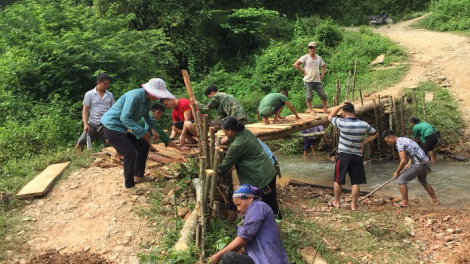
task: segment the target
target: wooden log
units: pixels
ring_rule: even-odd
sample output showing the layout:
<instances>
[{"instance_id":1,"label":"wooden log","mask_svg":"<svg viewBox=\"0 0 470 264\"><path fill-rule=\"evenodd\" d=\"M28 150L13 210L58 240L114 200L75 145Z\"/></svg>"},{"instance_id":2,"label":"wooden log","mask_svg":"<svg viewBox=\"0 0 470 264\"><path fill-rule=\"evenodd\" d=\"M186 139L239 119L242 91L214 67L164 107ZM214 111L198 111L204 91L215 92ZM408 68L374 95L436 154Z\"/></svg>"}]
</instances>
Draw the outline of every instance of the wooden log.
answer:
<instances>
[{"instance_id":1,"label":"wooden log","mask_svg":"<svg viewBox=\"0 0 470 264\"><path fill-rule=\"evenodd\" d=\"M27 184L19 191L16 195L20 197L29 197L42 196L47 192L54 182L68 166L70 162L66 162L64 163L54 164L50 165Z\"/></svg>"},{"instance_id":2,"label":"wooden log","mask_svg":"<svg viewBox=\"0 0 470 264\"><path fill-rule=\"evenodd\" d=\"M329 186L314 184L290 179L288 184L290 185L299 186L308 186L316 188L329 189L333 189L333 185ZM342 188L343 193L344 192L351 193L351 189L347 188ZM360 195L367 195L369 192L364 191L360 191Z\"/></svg>"},{"instance_id":3,"label":"wooden log","mask_svg":"<svg viewBox=\"0 0 470 264\"><path fill-rule=\"evenodd\" d=\"M200 218L201 226L201 255L204 256L204 251L206 236L206 232L207 225L206 221L207 209L208 194L209 186L209 180L205 173L204 169L205 167L205 159L204 157L200 157L200 174L204 180L201 184L203 187L203 193L201 201L200 214L201 212Z\"/></svg>"},{"instance_id":4,"label":"wooden log","mask_svg":"<svg viewBox=\"0 0 470 264\"><path fill-rule=\"evenodd\" d=\"M180 236L177 242L174 247L178 251L183 251L187 250L189 245L194 241L194 235L195 237L196 230L198 223L198 217L199 205L202 195L202 187L199 178L192 179L192 183L196 191L196 207L186 221L183 227L180 232Z\"/></svg>"}]
</instances>

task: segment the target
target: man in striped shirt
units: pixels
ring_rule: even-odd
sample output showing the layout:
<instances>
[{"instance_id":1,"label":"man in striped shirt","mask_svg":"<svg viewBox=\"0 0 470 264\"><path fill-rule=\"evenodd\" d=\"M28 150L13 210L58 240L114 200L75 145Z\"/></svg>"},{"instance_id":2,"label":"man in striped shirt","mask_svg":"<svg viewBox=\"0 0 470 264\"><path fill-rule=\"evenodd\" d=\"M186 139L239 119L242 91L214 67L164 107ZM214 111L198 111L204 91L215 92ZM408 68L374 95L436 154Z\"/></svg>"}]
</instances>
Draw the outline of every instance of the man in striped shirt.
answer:
<instances>
[{"instance_id":1,"label":"man in striped shirt","mask_svg":"<svg viewBox=\"0 0 470 264\"><path fill-rule=\"evenodd\" d=\"M336 162L334 176L334 193L335 201L328 204L329 206L339 208L340 206L340 199L342 191L342 187L345 183L345 178L347 172L349 175L352 187L352 193L351 210L357 210L357 202L360 190L359 184L366 184L366 179L362 156L363 146L374 140L378 137L377 131L366 122L359 119L355 116L355 112L354 105L347 101L345 101L331 112L328 117L329 121L340 130L340 134L338 148L338 155L336 158ZM338 113L342 108L343 119L336 117ZM364 141L364 134L370 134Z\"/></svg>"}]
</instances>

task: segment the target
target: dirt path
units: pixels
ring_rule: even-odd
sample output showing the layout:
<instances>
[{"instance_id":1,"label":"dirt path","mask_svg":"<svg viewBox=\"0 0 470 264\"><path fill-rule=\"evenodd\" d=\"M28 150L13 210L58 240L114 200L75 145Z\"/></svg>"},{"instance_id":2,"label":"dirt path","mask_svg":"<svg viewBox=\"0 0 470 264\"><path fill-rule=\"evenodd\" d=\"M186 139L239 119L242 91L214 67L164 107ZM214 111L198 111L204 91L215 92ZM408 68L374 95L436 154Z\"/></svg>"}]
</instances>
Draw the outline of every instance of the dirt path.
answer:
<instances>
[{"instance_id":1,"label":"dirt path","mask_svg":"<svg viewBox=\"0 0 470 264\"><path fill-rule=\"evenodd\" d=\"M136 254L149 248L153 240L158 240L159 236L155 229L148 226L146 220L140 217L133 211L137 208L149 206L148 197L128 195L124 190L123 184L122 166L117 165L109 168L102 168L93 166L75 171L65 179L56 184L45 197L33 200L24 210L24 218L30 221L29 230L29 237L27 242L31 255L36 255L48 250L58 251L63 254L82 252L96 253L115 263L140 263ZM24 263L24 258L11 261L15 263ZM148 183L143 183L144 187Z\"/></svg>"},{"instance_id":2,"label":"dirt path","mask_svg":"<svg viewBox=\"0 0 470 264\"><path fill-rule=\"evenodd\" d=\"M408 51L410 55L410 69L401 82L385 91L381 91L381 94L391 93L395 93L403 88L416 85L423 81L429 80L436 81L437 76L446 76L445 82L451 85L447 88L458 101L459 108L464 119L464 124L469 124L470 118L470 39L468 38L448 33L443 33L431 31L423 29L417 29L412 27L420 18L415 19L399 23L388 26L382 26L375 29L375 32L387 37L398 43ZM470 134L470 126L466 126L464 134L468 137Z\"/></svg>"}]
</instances>

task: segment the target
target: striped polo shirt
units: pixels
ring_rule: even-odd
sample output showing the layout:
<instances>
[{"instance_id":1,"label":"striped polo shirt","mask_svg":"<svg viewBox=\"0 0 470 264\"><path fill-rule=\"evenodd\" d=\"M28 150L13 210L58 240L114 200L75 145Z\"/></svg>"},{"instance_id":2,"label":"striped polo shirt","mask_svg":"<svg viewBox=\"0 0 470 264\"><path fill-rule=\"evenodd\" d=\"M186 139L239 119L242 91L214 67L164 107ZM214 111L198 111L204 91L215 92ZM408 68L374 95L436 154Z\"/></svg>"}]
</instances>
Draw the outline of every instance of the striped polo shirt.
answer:
<instances>
[{"instance_id":1,"label":"striped polo shirt","mask_svg":"<svg viewBox=\"0 0 470 264\"><path fill-rule=\"evenodd\" d=\"M338 147L338 153L347 153L362 156L361 149L365 134L373 135L377 133L375 129L366 122L361 120L356 117L353 118L349 117L345 118L341 118L333 117L331 120L332 125L336 127L340 130L340 135Z\"/></svg>"}]
</instances>

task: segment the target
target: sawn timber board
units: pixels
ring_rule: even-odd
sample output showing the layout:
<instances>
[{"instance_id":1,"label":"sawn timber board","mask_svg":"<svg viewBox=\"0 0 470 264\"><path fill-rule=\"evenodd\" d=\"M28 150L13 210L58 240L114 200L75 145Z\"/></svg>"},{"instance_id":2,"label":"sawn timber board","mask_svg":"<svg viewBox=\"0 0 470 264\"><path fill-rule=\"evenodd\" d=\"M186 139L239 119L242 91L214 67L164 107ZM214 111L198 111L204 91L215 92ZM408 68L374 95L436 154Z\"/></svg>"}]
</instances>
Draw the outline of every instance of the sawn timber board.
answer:
<instances>
[{"instance_id":1,"label":"sawn timber board","mask_svg":"<svg viewBox=\"0 0 470 264\"><path fill-rule=\"evenodd\" d=\"M27 184L17 193L17 196L22 197L30 197L41 196L45 194L49 189L53 183L55 179L59 177L60 175L69 164L71 162L66 162L64 163L54 164L50 165Z\"/></svg>"}]
</instances>

